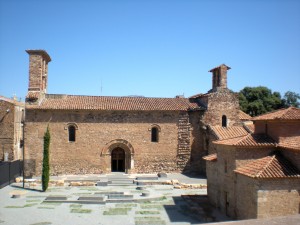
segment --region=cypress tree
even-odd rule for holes
[[[42,177],[42,190],[45,191],[47,190],[49,181],[50,166],[49,165],[49,155],[50,139],[50,135],[49,126],[48,126],[46,131],[44,135],[44,145],[43,160]]]

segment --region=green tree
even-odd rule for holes
[[[45,191],[47,190],[49,181],[50,166],[49,165],[49,155],[50,139],[50,135],[49,126],[48,126],[46,131],[44,135],[44,143],[43,160],[42,177],[42,190]]]
[[[256,87],[246,87],[240,91],[239,96],[240,106],[241,110],[252,116],[256,116],[261,114],[275,110],[280,108],[283,107],[281,96],[279,92],[273,92],[272,94],[272,91],[266,87],[260,86]]]
[[[289,107],[291,106],[298,107],[299,109],[300,103],[298,100],[300,100],[300,95],[294,92],[288,91],[284,94],[283,103],[285,107]]]

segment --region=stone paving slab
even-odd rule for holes
[[[22,184],[13,184],[13,186],[8,186],[0,190],[0,225],[12,224],[15,225],[33,225],[60,224],[69,225],[78,224],[101,225],[99,224],[117,225],[176,224],[184,225],[195,224],[203,221],[198,218],[194,218],[189,202],[184,200],[181,195],[206,195],[206,189],[188,189],[186,190],[174,189],[172,185],[164,185],[144,186],[150,197],[143,197],[142,194],[145,190],[136,190],[137,186],[112,186],[101,187],[95,186],[87,187],[69,187],[65,186],[61,187],[50,187],[47,192],[41,192],[41,186],[38,185],[33,188],[25,190],[21,188]],[[115,200],[111,200],[105,204],[95,201],[93,205],[90,201],[78,201],[79,197],[99,196],[104,192],[109,193],[120,192],[124,194],[133,195],[135,199]],[[66,196],[68,203],[63,203],[60,201],[44,201],[49,196]],[[11,198],[13,193],[21,193],[20,198],[15,199]],[[88,179],[87,175],[82,177]],[[57,178],[62,180],[62,176]],[[204,182],[199,179],[199,183]],[[78,179],[74,175],[73,178]]]

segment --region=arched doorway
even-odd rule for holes
[[[125,172],[125,153],[124,149],[118,147],[114,149],[113,149],[111,153],[111,171],[114,172]]]

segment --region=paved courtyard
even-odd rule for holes
[[[45,192],[41,192],[40,185],[29,188],[27,183],[25,191],[22,187],[22,183],[15,183],[0,190],[0,224],[28,225],[67,224],[86,224],[93,225],[108,224],[112,225],[117,224],[128,225],[132,224],[139,225],[182,224],[194,224],[224,220],[227,220],[208,204],[206,195],[207,189],[178,189],[171,185],[145,185],[142,190],[137,190],[137,185],[97,186],[85,186],[75,187],[71,186],[55,187],[51,187]],[[79,203],[75,201],[70,203],[50,201],[45,201],[45,198],[62,196],[72,200],[88,196],[96,196],[100,193],[116,193],[121,192],[133,196],[133,200],[108,201],[103,204]],[[167,179],[177,179],[180,183],[206,184],[206,179],[192,178],[179,174],[170,174]],[[73,176],[72,179],[79,179],[83,180],[89,178],[86,176]],[[141,195],[146,192],[150,196],[144,197]],[[11,198],[14,194],[18,198]],[[71,179],[69,177],[64,179]]]

